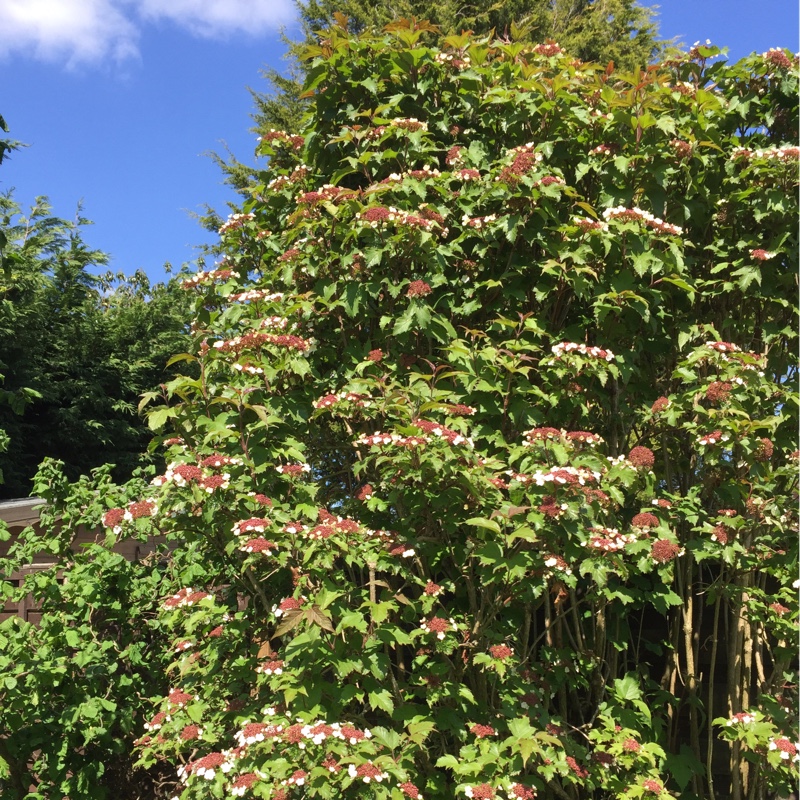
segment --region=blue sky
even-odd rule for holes
[[[235,198],[206,152],[224,152],[225,145],[243,161],[251,162],[256,139],[249,131],[252,102],[247,86],[263,91],[267,86],[259,73],[265,66],[285,69],[281,27],[291,36],[296,30],[292,0],[0,0],[0,112],[10,127],[10,136],[31,145],[0,165],[0,191],[14,187],[17,200],[27,207],[37,195],[49,195],[55,214],[71,219],[80,200],[85,214],[96,223],[85,235],[89,244],[112,254],[111,269],[130,273],[141,267],[154,279],[162,279],[164,261],[177,266],[198,256],[196,247],[211,238],[188,213],[202,211],[205,203],[226,213],[226,203]],[[658,9],[661,35],[689,45],[699,40],[729,47],[733,59],[778,45],[798,51],[798,12],[795,0],[662,0]]]

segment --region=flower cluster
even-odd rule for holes
[[[132,522],[137,519],[153,517],[156,514],[158,507],[154,500],[143,500],[130,503],[127,509],[118,508],[114,508],[104,513],[102,520],[105,527],[112,529],[115,534],[119,535],[122,531],[121,522]]]
[[[639,742],[632,738],[627,738],[629,739],[624,740],[622,746],[623,751],[629,753],[636,753],[641,750],[641,746]]]
[[[240,797],[244,795],[247,790],[251,789],[256,782],[262,777],[259,773],[253,772],[238,775],[230,786],[230,793],[235,797]]]
[[[651,449],[643,446],[637,446],[632,448],[627,457],[627,461],[636,468],[650,469],[654,466],[655,460],[655,455]]]
[[[659,519],[654,514],[647,512],[635,514],[631,521],[631,526],[640,531],[645,532],[657,528],[659,524]]]
[[[782,69],[791,69],[793,64],[791,59],[786,54],[784,50],[780,48],[771,48],[762,54],[762,58],[769,63],[769,64]]]
[[[722,432],[721,430],[717,429],[710,433],[700,437],[697,440],[698,444],[702,446],[712,445],[729,440],[730,437]]]
[[[167,610],[177,608],[191,606],[210,596],[209,594],[203,591],[196,591],[190,586],[179,591],[164,601],[163,608]]]
[[[302,251],[298,248],[294,247],[288,249],[278,257],[277,261],[280,263],[286,263],[293,262],[299,258],[302,254]]]
[[[413,118],[396,118],[390,121],[390,125],[397,128],[411,132],[422,130],[427,130],[427,123],[412,117]]]
[[[674,149],[676,156],[680,159],[687,159],[692,155],[693,147],[691,143],[677,138],[670,140],[670,146]]]
[[[559,555],[550,553],[544,555],[544,566],[549,570],[556,570],[570,576],[572,571],[565,559]]]
[[[489,651],[491,656],[499,660],[505,660],[513,655],[513,650],[508,645],[502,644],[489,646]]]
[[[372,434],[363,434],[355,441],[354,446],[365,445],[379,447],[389,446],[396,447],[402,447],[411,449],[432,442],[431,435],[420,435],[402,436],[397,433],[379,432]],[[468,437],[464,437],[440,425],[426,421],[417,420],[412,425],[422,429],[418,423],[422,422],[427,426],[434,426],[431,430],[437,429],[441,432],[432,435],[446,440],[451,444],[464,444],[471,445],[471,441]]]
[[[283,671],[284,661],[281,659],[270,659],[264,662],[263,662],[256,668],[256,672],[269,676],[276,675],[281,675]]]
[[[667,409],[670,404],[670,399],[664,396],[661,396],[654,401],[651,407],[651,413],[659,413]]]
[[[397,183],[401,182],[408,177],[418,180],[424,180],[441,176],[441,172],[436,168],[426,164],[420,169],[411,170],[401,173],[392,173],[386,178],[381,181],[382,184],[391,183]]]
[[[723,354],[741,352],[741,348],[735,344],[727,342],[717,341],[707,341],[704,346]]]
[[[594,483],[600,480],[601,473],[581,467],[564,466],[562,467],[553,467],[546,471],[538,470],[530,475],[519,473],[509,473],[514,481],[524,484],[532,483],[538,486],[543,486],[547,483],[552,483],[560,485],[578,485],[583,486],[588,483]]]
[[[282,785],[293,786],[301,786],[305,785],[308,775],[306,771],[302,770],[295,770],[290,777],[280,782]]]
[[[257,138],[259,142],[277,143],[279,145],[283,145],[288,146],[295,150],[301,150],[305,143],[305,137],[300,135],[290,134],[284,131],[272,129]]]
[[[593,346],[588,346],[582,343],[568,342],[564,341],[552,346],[551,351],[556,358],[560,358],[569,353],[577,353],[589,357],[610,362],[615,359],[615,355],[609,350]]]
[[[220,454],[213,454],[203,459],[200,463],[201,467],[209,469],[220,469],[229,466],[238,466],[243,464],[242,458],[241,459]]]
[[[267,289],[252,289],[244,292],[231,294],[227,299],[231,302],[263,301],[268,302],[278,301],[283,300],[284,294],[280,292],[272,292]]]
[[[463,160],[462,151],[464,148],[459,145],[453,145],[448,151],[445,157],[445,162],[448,166],[452,166],[456,165]]]
[[[194,696],[179,689],[172,689],[168,695],[167,701],[173,708],[182,708],[195,699]]]
[[[177,773],[179,778],[184,781],[193,774],[210,781],[214,779],[218,770],[226,774],[233,769],[234,764],[227,755],[219,752],[214,752],[178,768]]]
[[[144,723],[144,729],[153,732],[157,731],[162,728],[163,724],[171,720],[171,717],[162,711],[155,714],[153,718],[149,721]]]
[[[447,619],[435,616],[420,623],[420,629],[427,633],[434,633],[439,640],[443,640],[448,632],[457,630],[457,624],[453,618]]]
[[[355,218],[357,222],[368,225],[373,228],[377,228],[382,225],[390,223],[428,230],[437,225],[435,221],[393,207],[377,206],[372,206],[363,211],[356,214]]]
[[[231,278],[234,274],[232,270],[227,268],[219,268],[207,271],[199,271],[190,278],[182,282],[182,288],[188,289],[202,284],[211,283],[222,282]]]
[[[478,411],[474,407],[463,404],[453,404],[446,407],[444,411],[447,415],[454,416],[472,416]]]
[[[307,600],[302,596],[299,598],[289,597],[284,599],[278,604],[272,607],[272,612],[276,618],[279,618],[288,612],[300,610],[302,608],[302,604]]]
[[[454,176],[465,182],[474,181],[478,181],[481,177],[480,173],[477,169],[467,168],[463,168],[454,172]]]
[[[685,55],[691,60],[695,60],[704,61],[707,57],[700,52],[700,47],[708,48],[712,47],[712,43],[708,38],[704,42],[696,41]]]
[[[574,757],[568,756],[565,759],[568,766],[578,779],[583,780],[588,777],[589,773],[584,767],[580,765]]]
[[[292,328],[296,327],[296,323],[292,323],[285,317],[275,315],[271,315],[260,320],[259,324],[259,328],[263,329],[280,330],[285,330],[291,326]]]
[[[720,405],[728,400],[733,385],[729,382],[714,381],[706,387],[705,395],[707,400],[715,405]]]
[[[443,52],[443,51],[436,54],[435,59],[436,62],[458,69],[466,69],[471,65],[471,61],[468,55]]]
[[[651,557],[654,562],[662,564],[670,562],[683,553],[683,550],[675,543],[667,539],[659,539],[652,544],[651,551]]]
[[[605,231],[609,229],[607,223],[583,217],[574,217],[573,222],[578,228],[584,232],[597,231]]]
[[[563,515],[569,508],[569,503],[563,503],[559,504],[554,496],[548,495],[542,498],[542,502],[538,508],[539,512],[550,518],[556,519]]]
[[[220,226],[217,234],[222,235],[228,232],[241,228],[247,223],[252,221],[255,219],[255,215],[251,213],[236,213],[229,215],[227,221]]]
[[[462,216],[462,224],[478,230],[485,227],[491,223],[496,221],[497,219],[496,215],[492,214],[481,217],[471,217],[466,214]]]
[[[268,556],[271,556],[276,548],[275,544],[261,537],[249,539],[239,546],[239,550],[249,554],[256,553]]]
[[[615,528],[593,527],[590,531],[591,535],[585,545],[591,549],[600,550],[604,552],[612,552],[624,549],[627,544],[636,541],[636,536],[632,534],[622,534]]]
[[[270,520],[262,518],[249,518],[249,519],[237,521],[232,527],[232,531],[235,536],[241,536],[250,533],[263,533],[271,524]]]
[[[589,151],[589,155],[611,156],[617,152],[618,148],[617,144],[607,144],[603,143],[593,148]]]
[[[323,202],[336,202],[356,196],[355,191],[325,183],[320,189],[302,193],[295,198],[295,202],[299,205],[316,205]]]
[[[710,537],[711,540],[723,545],[726,545],[731,537],[731,532],[729,528],[722,524],[717,524],[712,530]]]
[[[766,250],[759,248],[749,250],[751,256],[754,260],[761,261],[765,261],[770,260],[776,257],[777,253]]]
[[[362,526],[357,521],[352,519],[334,515],[326,509],[323,508],[318,510],[318,524],[307,533],[308,538],[318,540],[327,539],[335,534],[352,535],[361,532]]]
[[[357,766],[353,764],[348,765],[348,773],[351,778],[356,779],[360,779],[367,784],[374,780],[379,783],[389,778],[389,774],[381,770],[370,761]]]
[[[272,179],[266,185],[266,190],[277,191],[289,185],[299,182],[309,175],[311,171],[308,166],[302,164],[295,167],[289,175],[282,175]]]
[[[794,762],[800,761],[800,743],[793,743],[788,738],[783,737],[779,738],[770,738],[768,748],[771,751],[779,751],[781,760],[790,760]]]
[[[754,457],[756,461],[766,462],[770,460],[774,453],[774,443],[769,438],[763,437],[757,440],[757,445],[754,453]]]
[[[469,726],[469,731],[478,738],[486,738],[497,735],[497,731],[492,726],[476,723]]]
[[[738,159],[753,160],[757,159],[772,160],[776,160],[780,162],[788,162],[797,160],[800,156],[800,147],[792,145],[784,145],[780,146],[753,150],[743,147],[737,147],[732,151],[731,158],[735,160]]]
[[[489,784],[484,783],[476,786],[468,785],[464,790],[465,795],[473,800],[492,800],[495,796],[495,791]]]
[[[738,712],[726,721],[726,726],[747,725],[754,723],[756,718],[754,714],[746,712]]]
[[[604,442],[604,439],[599,435],[584,431],[570,431],[560,430],[550,427],[538,427],[524,432],[523,434],[526,438],[525,444],[529,446],[541,441],[557,441],[564,440],[573,444],[595,446]]]
[[[438,423],[429,420],[415,419],[411,424],[417,428],[432,436],[441,438],[452,445],[468,444],[472,444],[470,439]]]
[[[347,723],[343,724],[338,722],[330,723],[323,720],[316,720],[315,722],[290,724],[274,723],[246,723],[234,736],[241,747],[272,739],[281,739],[291,744],[297,744],[300,749],[305,749],[308,744],[321,745],[330,737],[355,745],[372,737],[370,730],[361,730]]]
[[[641,222],[647,227],[658,233],[663,233],[677,235],[683,234],[683,229],[679,226],[668,223],[648,212],[636,207],[630,209],[623,206],[604,209],[603,216],[605,220],[620,220],[624,222]]]
[[[507,792],[509,800],[535,800],[536,796],[536,791],[532,788],[519,783],[512,783],[508,788]]]
[[[543,153],[535,151],[535,143],[527,143],[509,151],[508,155],[512,160],[511,164],[503,168],[500,173],[494,180],[514,186],[519,183],[522,177],[530,171],[539,163],[544,159]]]
[[[341,392],[334,394],[329,394],[322,397],[313,404],[315,409],[324,409],[329,408],[340,403],[348,403],[358,407],[369,407],[372,401],[368,395],[352,392]]]
[[[547,42],[534,46],[534,52],[538,55],[549,57],[553,57],[562,54],[564,51],[556,41],[548,40]]]
[[[219,340],[213,344],[214,349],[222,353],[228,353],[239,354],[244,350],[261,348],[264,344],[270,344],[286,349],[306,352],[311,349],[311,341],[292,334],[276,334],[250,331],[241,336],[237,336],[227,340]]]
[[[406,294],[408,298],[423,297],[429,295],[433,291],[430,285],[424,281],[420,280],[415,280],[410,283]]]
[[[541,187],[556,186],[565,185],[564,179],[558,176],[546,175],[541,178],[536,180],[533,185],[538,188]]]
[[[568,431],[564,433],[566,440],[574,444],[585,445],[593,447],[604,442],[604,439],[599,435],[584,431]]]
[[[301,477],[305,474],[310,473],[311,469],[310,465],[306,463],[294,463],[292,464],[284,464],[276,466],[275,468],[278,473],[284,475],[294,478]]]

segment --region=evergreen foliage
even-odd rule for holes
[[[83,238],[84,218],[71,222],[54,217],[45,198],[40,198],[28,216],[24,216],[10,195],[0,198],[0,228],[6,241],[4,252],[5,271],[0,274],[0,333],[5,343],[0,355],[0,426],[9,438],[7,451],[0,455],[0,498],[27,496],[38,465],[46,457],[62,459],[72,480],[109,460],[117,464],[116,478],[127,479],[145,452],[150,438],[146,425],[137,417],[138,396],[167,379],[166,360],[186,339],[189,307],[176,279],[164,284],[151,284],[142,271],[130,277],[96,274],[107,265],[107,255],[89,247]]]

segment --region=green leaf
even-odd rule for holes
[[[168,418],[173,418],[177,416],[177,410],[173,407],[160,407],[150,412],[147,416],[148,427],[154,431],[158,430],[163,427]]]
[[[499,534],[501,533],[501,529],[498,523],[493,520],[480,517],[474,517],[466,521],[466,524],[481,528],[487,529]]]
[[[394,702],[391,693],[386,689],[375,692],[368,692],[368,699],[370,706],[373,710],[380,709],[385,711],[390,714],[391,714],[394,709]]]

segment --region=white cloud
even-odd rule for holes
[[[136,0],[135,4],[141,17],[146,20],[155,19],[167,19],[197,35],[212,37],[242,32],[256,34],[276,29],[279,25],[290,21],[294,14],[294,7],[291,0]]]
[[[199,37],[226,37],[232,35],[259,35],[276,29],[291,20],[295,10],[291,0],[0,0],[0,59],[13,53],[37,57],[41,60],[65,61],[69,66],[84,62],[91,63],[109,59],[120,61],[138,54],[138,41],[146,25],[165,20]]]
[[[110,0],[0,0],[0,57],[15,52],[31,55],[43,60],[66,60],[71,64],[84,61],[97,61],[109,56],[121,60],[136,53],[137,28]]]

